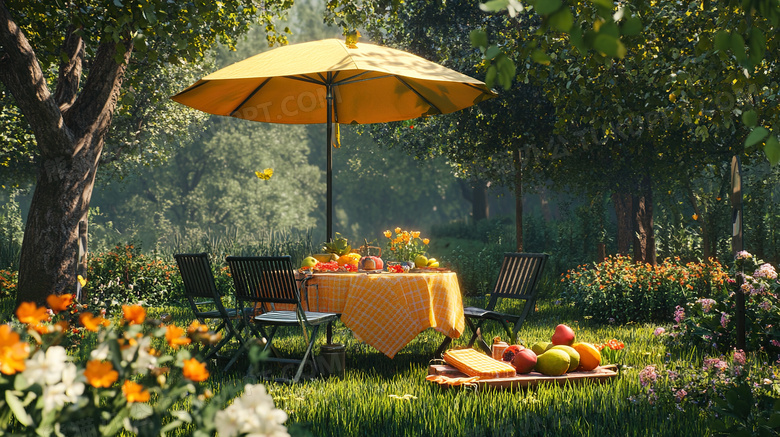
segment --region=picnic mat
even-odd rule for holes
[[[358,338],[391,358],[422,331],[431,327],[452,338],[458,338],[465,329],[462,300],[456,273],[352,274],[315,274],[309,284],[318,286],[308,288],[308,307],[314,311],[342,313],[341,320]]]

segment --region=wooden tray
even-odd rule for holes
[[[591,371],[587,371],[571,372],[561,376],[547,376],[537,372],[533,372],[512,377],[503,378],[483,379],[475,383],[481,388],[485,388],[490,387],[500,389],[510,389],[534,387],[543,383],[552,383],[560,385],[581,383],[587,380],[599,383],[607,382],[618,375],[617,366],[613,364],[611,365],[601,366]],[[428,375],[443,375],[454,378],[467,376],[452,366],[445,364],[429,364]]]

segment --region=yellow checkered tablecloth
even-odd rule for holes
[[[334,274],[315,274],[309,282],[308,305],[311,310],[341,313],[341,320],[360,339],[391,358],[422,331],[430,327],[452,338],[459,338],[465,327],[461,294],[455,272],[428,273]]]

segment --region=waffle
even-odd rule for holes
[[[490,357],[475,350],[470,349],[452,349],[447,351],[443,356],[444,361],[468,376],[477,376],[482,379],[512,377],[516,375],[515,369],[511,364],[501,361],[495,360]]]

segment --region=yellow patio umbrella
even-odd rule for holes
[[[173,97],[175,101],[208,113],[270,123],[299,124],[327,123],[327,239],[332,238],[332,164],[333,124],[376,123],[405,120],[427,115],[451,113],[496,96],[483,82],[404,51],[366,43],[348,44],[338,39],[323,40],[280,47],[243,60],[208,75]]]

